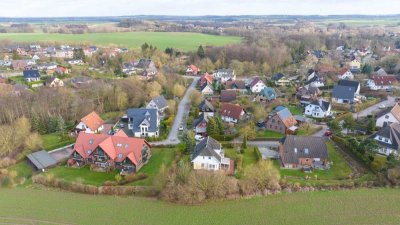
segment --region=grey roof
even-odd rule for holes
[[[151,100],[157,105],[158,109],[162,109],[167,107],[168,105],[167,101],[163,95],[157,97]]]
[[[199,107],[199,111],[202,112],[215,112],[214,106],[207,100],[203,100],[200,104]]]
[[[290,117],[292,117],[292,115],[290,111],[286,108],[283,109],[277,112],[278,115],[281,120],[284,120]]]
[[[155,132],[158,130],[157,123],[158,113],[156,109],[135,108],[131,108],[127,110],[127,115],[129,119],[130,123],[133,127],[132,132],[136,132],[140,131],[140,125],[143,121],[149,125],[148,131],[151,132]]]
[[[225,77],[229,77],[233,76],[234,71],[232,69],[228,69],[222,68],[224,69],[219,69],[215,72],[220,73],[221,73],[221,76]]]
[[[316,100],[311,102],[310,104],[313,105],[320,106],[323,111],[325,112],[329,109],[330,103],[321,99],[322,100]]]
[[[217,150],[222,149],[221,144],[217,141],[211,137],[208,137],[204,139],[198,144],[197,144],[192,154],[191,158],[192,160],[199,156],[212,156],[216,157],[220,162],[221,160],[221,156],[216,152],[214,151]]]
[[[347,80],[339,80],[338,85],[342,86],[353,87],[354,87],[355,90],[357,90],[360,85],[361,84],[357,81]]]
[[[27,157],[32,164],[39,170],[45,169],[55,165],[57,164],[57,161],[47,152],[43,150],[27,155]]]
[[[388,147],[392,149],[399,149],[400,139],[400,124],[396,123],[390,123],[392,124],[387,124],[377,132],[373,135],[372,134],[371,138],[375,138],[377,136],[381,136],[381,137],[389,139],[391,142],[391,144],[383,141],[377,141],[377,143],[383,146]]]
[[[271,79],[275,81],[279,81],[281,78],[285,76],[283,73],[276,73],[278,74],[274,74]]]
[[[282,158],[281,159],[283,163],[298,164],[299,162],[299,158],[313,158],[328,159],[328,154],[327,147],[325,141],[322,137],[303,136],[299,136],[287,135],[282,141],[283,145],[283,149],[281,150],[281,154]]]
[[[336,85],[333,90],[332,95],[334,98],[343,99],[353,100],[355,96],[356,89],[353,87],[348,86]]]
[[[206,122],[207,124],[209,120],[209,116],[208,118],[207,114],[203,113],[201,113],[198,118],[194,120],[192,125],[194,126],[192,127],[196,127],[202,122]]]
[[[23,73],[24,78],[40,78],[40,75],[38,70],[24,70]]]

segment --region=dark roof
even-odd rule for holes
[[[222,116],[231,118],[239,120],[241,116],[243,111],[244,111],[242,107],[238,105],[227,103],[223,103],[220,110],[220,113]]]
[[[155,98],[152,99],[153,102],[157,105],[158,109],[162,109],[168,106],[168,105],[167,101],[163,95],[159,96]]]
[[[299,158],[315,158],[328,159],[328,154],[327,147],[325,141],[322,137],[302,136],[298,136],[288,135],[282,140],[283,148],[281,151],[281,159],[283,163],[298,164],[299,162]]]
[[[236,100],[236,91],[232,90],[222,90],[221,93],[221,102],[230,102]]]
[[[377,139],[377,143],[383,146],[388,147],[392,149],[397,149],[399,148],[400,140],[400,124],[396,123],[393,123],[389,124],[385,124],[385,126],[380,129],[380,130],[373,135],[372,134],[371,138],[375,138],[377,136],[381,136],[381,137],[389,139],[391,143],[388,143],[384,141],[385,140],[379,141]]]
[[[157,123],[158,113],[156,109],[135,108],[132,108],[128,109],[127,114],[128,118],[132,121],[133,128],[133,132],[135,132],[140,131],[140,127],[139,127],[142,122],[148,123],[149,125],[149,132],[155,132],[158,130]]]
[[[24,70],[23,73],[24,78],[40,78],[40,75],[38,70]]]
[[[353,100],[355,96],[356,88],[348,86],[336,85],[333,90],[332,95],[334,98],[343,99]]]
[[[249,86],[252,87],[258,83],[260,81],[262,81],[257,75],[252,81]]]
[[[268,99],[268,100],[272,100],[277,98],[277,95],[274,89],[270,87],[265,87],[259,94],[264,97]]]
[[[227,81],[225,86],[227,90],[228,89],[246,89],[245,82],[241,80],[231,80]]]
[[[207,114],[203,113],[201,113],[198,118],[194,120],[192,125],[194,126],[192,127],[196,127],[202,122],[206,122],[207,124],[209,120],[209,116],[208,118]]]
[[[37,152],[35,152],[31,154],[27,155],[28,160],[39,170],[45,169],[55,165],[57,164],[57,161],[47,152],[43,150]]]
[[[281,78],[285,76],[283,73],[276,73],[278,74],[274,74],[271,79],[275,81],[279,81]]]
[[[196,158],[198,156],[212,156],[216,157],[219,161],[221,160],[221,156],[216,152],[213,150],[218,149],[216,150],[222,149],[222,147],[220,143],[211,137],[208,137],[204,139],[198,144],[197,144],[192,154],[191,158],[192,160]]]
[[[311,102],[310,104],[313,105],[320,106],[323,111],[327,111],[329,109],[330,103],[327,101],[320,99],[321,100],[316,100]]]
[[[46,80],[46,84],[50,84],[57,78],[55,77],[48,77]]]
[[[200,104],[199,107],[199,111],[202,112],[215,112],[214,106],[207,100],[203,100]]]
[[[354,87],[354,88],[356,91],[359,86],[361,84],[357,81],[345,80],[339,80],[338,85],[343,86],[350,87]]]

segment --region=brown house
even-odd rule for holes
[[[293,134],[297,129],[297,122],[296,120],[287,108],[285,108],[279,111],[275,112],[273,112],[267,119],[266,125],[266,129],[284,134]]]

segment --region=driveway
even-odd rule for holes
[[[49,154],[58,162],[60,162],[68,158],[69,158],[73,151],[72,144],[55,150],[49,151]]]
[[[322,128],[321,130],[313,134],[312,136],[319,137],[325,137],[325,133],[328,129],[328,126],[323,124],[319,124],[317,125],[322,127]]]
[[[383,104],[384,105],[387,107],[391,107],[395,105],[395,98],[391,96],[388,96],[388,99],[372,106],[357,113],[353,113],[353,118],[355,119],[363,117],[367,117],[367,116],[380,111],[383,109],[379,109],[379,106]]]
[[[192,77],[190,78],[194,78],[192,83],[188,88],[184,96],[180,102],[178,106],[178,109],[173,123],[169,134],[167,139],[162,141],[156,142],[151,142],[150,144],[154,146],[161,145],[173,145],[178,144],[181,142],[178,138],[179,131],[179,127],[181,124],[186,125],[186,120],[188,116],[189,112],[188,108],[189,100],[190,102],[189,96],[192,90],[194,90],[198,81],[201,78],[197,77]]]

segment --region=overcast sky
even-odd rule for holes
[[[1,0],[0,17],[61,17],[84,16],[111,16],[134,15],[269,15],[273,14],[309,15],[369,14],[400,14],[400,0],[246,0],[139,0]]]

